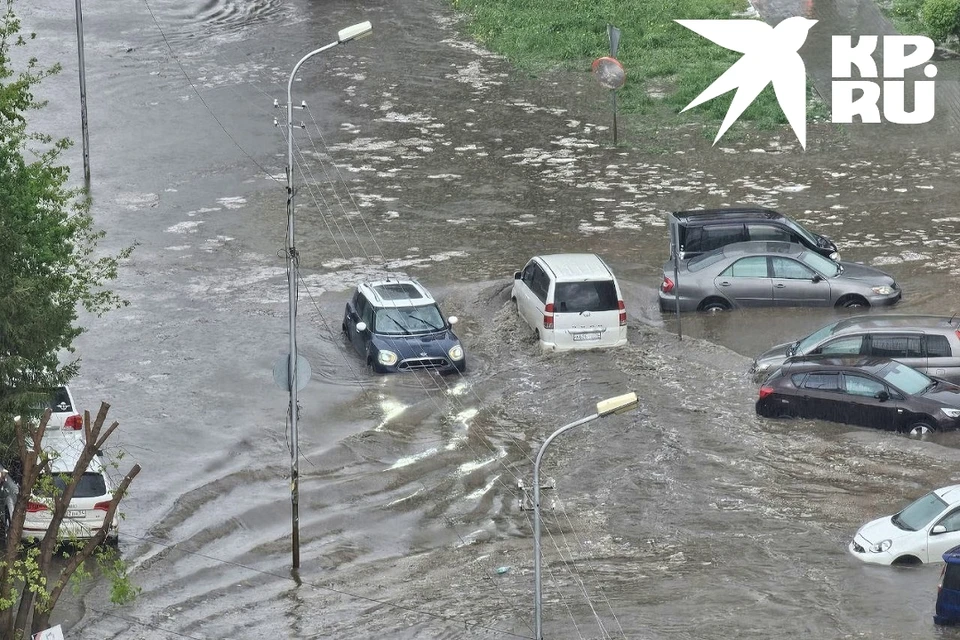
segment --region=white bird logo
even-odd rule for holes
[[[745,54],[686,107],[683,112],[734,89],[737,91],[714,141],[714,145],[768,84],[772,82],[778,102],[804,150],[806,141],[806,75],[803,61],[797,52],[804,43],[810,28],[818,21],[801,17],[789,17],[773,27],[759,20],[675,20],[681,25],[725,48]]]

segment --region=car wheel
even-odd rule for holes
[[[726,301],[716,298],[712,298],[704,301],[700,306],[700,311],[707,313],[717,313],[729,310],[730,306]]]
[[[926,421],[919,421],[909,424],[903,432],[912,437],[922,437],[930,434],[936,431],[936,429]]]
[[[866,300],[858,296],[850,296],[839,301],[837,306],[845,308],[864,308],[870,306]]]

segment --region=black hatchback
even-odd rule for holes
[[[883,358],[855,356],[851,357],[810,357],[789,359],[760,386],[756,408],[757,414],[767,417],[797,417],[819,419],[917,435],[960,428],[960,386],[930,377],[894,360]]]

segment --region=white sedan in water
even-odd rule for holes
[[[915,564],[940,561],[944,552],[960,544],[960,485],[952,485],[932,491],[912,503],[897,514],[880,518],[863,525],[856,534],[848,549],[855,557],[866,562],[878,564]]]

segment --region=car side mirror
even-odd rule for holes
[[[945,525],[938,524],[931,529],[931,535],[937,535],[942,534],[947,532]]]
[[[813,284],[814,283],[818,283],[822,281],[823,277],[819,274],[815,274],[812,279]]]
[[[880,401],[880,402],[884,402],[889,401],[890,397],[889,393],[885,390],[881,390],[876,393],[874,397]]]
[[[514,279],[516,280],[520,280],[521,278],[521,272],[519,271],[515,271],[514,275]]]
[[[356,324],[356,329],[358,333],[364,331],[368,328],[367,327],[366,323],[361,321]]]
[[[458,320],[458,316],[451,316],[448,318],[448,322],[451,326],[457,324]]]

